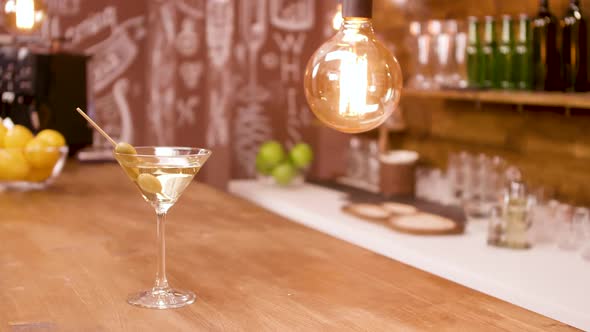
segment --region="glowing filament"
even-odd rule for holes
[[[332,26],[335,31],[339,30],[343,22],[342,11],[342,5],[339,4],[337,8],[337,10],[332,20]]]
[[[346,116],[357,116],[365,113],[367,106],[368,64],[366,57],[358,57],[352,53],[344,53],[340,65],[340,85],[339,108],[339,114]]]
[[[16,12],[16,24],[17,28],[22,29],[30,29],[34,27],[35,21],[35,5],[34,0],[16,0],[15,10]]]

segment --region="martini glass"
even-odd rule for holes
[[[178,308],[193,303],[195,299],[195,294],[189,291],[178,290],[170,287],[166,278],[165,259],[165,221],[167,212],[176,202],[211,154],[211,151],[205,149],[184,147],[135,147],[135,154],[114,152],[115,157],[127,175],[135,184],[143,197],[155,210],[157,217],[157,229],[158,257],[156,278],[154,286],[150,289],[131,295],[127,300],[130,304],[142,307],[159,309]]]

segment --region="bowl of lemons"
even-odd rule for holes
[[[274,141],[268,141],[262,144],[259,149],[256,158],[256,165],[257,177],[260,182],[267,184],[273,184],[283,186],[289,186],[304,184],[304,179],[305,173],[310,166],[314,157],[312,149],[308,144],[304,143],[295,144],[288,152],[281,143]]]
[[[65,138],[59,132],[49,129],[42,130],[36,136],[26,127],[20,125],[4,126],[0,121],[0,190],[37,190],[46,188],[55,180],[62,170],[68,154]]]

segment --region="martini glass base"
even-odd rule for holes
[[[168,288],[159,290],[153,289],[130,295],[127,300],[129,304],[141,307],[153,309],[162,309],[179,308],[193,303],[196,298],[195,294],[189,291],[185,291]]]

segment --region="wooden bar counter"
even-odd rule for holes
[[[154,279],[156,262],[155,215],[117,165],[87,165],[69,164],[55,185],[47,191],[26,193],[6,192],[0,194],[0,331],[387,331],[564,331],[573,329],[561,323],[469,289],[298,225],[245,201],[197,183],[192,184],[169,214],[167,230],[167,257],[168,277],[172,286],[193,290],[197,295],[197,302],[185,308],[159,311],[134,307],[126,303],[126,294],[150,287]]]

